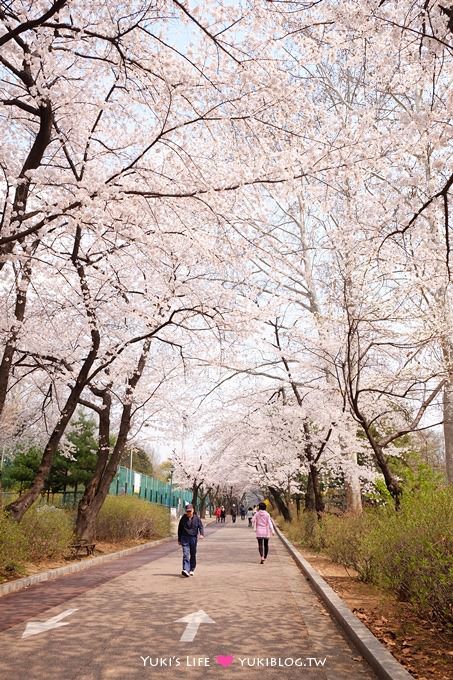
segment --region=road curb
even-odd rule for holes
[[[281,532],[277,527],[277,534],[322,600],[332,615],[342,628],[350,640],[373,669],[378,677],[383,680],[413,680],[413,676],[401,665],[372,633],[352,612],[336,593]]]
[[[11,593],[20,591],[38,583],[54,580],[61,576],[72,573],[76,573],[111,560],[126,556],[167,542],[174,541],[174,537],[170,537],[142,544],[134,547],[76,562],[72,564],[45,571],[29,576],[2,584],[0,584],[0,597]]]

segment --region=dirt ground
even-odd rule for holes
[[[453,636],[442,633],[436,625],[431,622],[420,618],[409,604],[397,601],[395,597],[373,586],[360,582],[353,570],[346,570],[343,566],[333,563],[326,557],[305,549],[299,549],[303,555],[346,603],[355,614],[389,650],[406,669],[418,680],[453,680]]]

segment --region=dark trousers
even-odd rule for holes
[[[183,552],[183,564],[182,569],[188,571],[194,571],[196,566],[197,536],[192,536],[183,539],[181,543]]]
[[[267,558],[269,546],[269,538],[263,538],[257,537],[258,544],[258,548],[261,558]]]

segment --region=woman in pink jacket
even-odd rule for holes
[[[260,564],[264,564],[268,554],[270,536],[275,534],[274,527],[270,516],[266,509],[266,504],[263,502],[259,502],[259,509],[252,518],[252,523],[255,530],[258,543],[258,548],[261,560]]]

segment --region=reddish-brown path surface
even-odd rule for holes
[[[181,552],[176,542],[163,544],[0,598],[0,680],[90,680],[160,678],[167,680],[200,680],[207,677],[222,680],[235,676],[244,680],[272,679],[293,680],[313,677],[322,680],[375,680],[374,674],[344,638],[278,539],[272,539],[270,557],[265,565],[259,565],[254,533],[240,522],[207,528],[207,538],[199,543],[198,566],[194,577],[181,578]],[[181,639],[189,624],[178,620],[201,610],[215,623],[199,623],[192,641]],[[58,627],[46,629],[44,624],[53,618]],[[24,632],[32,629],[40,632],[23,638]]]

